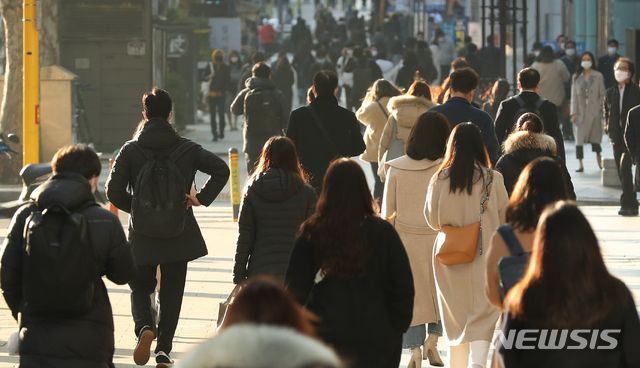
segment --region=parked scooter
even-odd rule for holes
[[[12,217],[19,208],[28,202],[31,194],[36,188],[47,180],[51,176],[52,170],[50,162],[40,164],[28,164],[21,169],[20,174],[23,184],[23,188],[18,199],[0,204],[0,217]],[[19,137],[12,133],[7,135],[7,139],[0,132],[0,153],[7,155],[10,159],[14,157],[10,154],[19,154],[8,146],[7,140],[15,144],[20,142]]]

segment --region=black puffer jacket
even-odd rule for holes
[[[235,285],[250,277],[263,274],[269,274],[279,279],[283,279],[296,236],[301,224],[314,213],[317,200],[316,192],[309,184],[305,184],[299,176],[283,169],[274,169],[270,168],[259,176],[255,182],[248,188],[242,201],[239,219],[239,228],[233,273]]]
[[[129,238],[137,265],[155,265],[180,261],[188,261],[207,255],[207,248],[202,234],[194,216],[192,208],[188,208],[183,233],[177,237],[168,239],[150,237],[135,232],[131,227],[131,221],[129,221]],[[211,176],[196,196],[202,205],[209,206],[224,187],[229,177],[230,172],[226,163],[220,158],[193,142],[193,147],[179,158],[176,163],[188,183],[193,183],[196,171],[200,171]],[[135,189],[136,179],[142,167],[146,163],[146,159],[141,151],[132,145],[130,140],[121,148],[109,176],[106,186],[106,194],[112,204],[121,210],[130,213],[132,200],[132,193]],[[162,151],[169,154],[176,148],[179,142],[188,140],[181,137],[164,118],[153,118],[144,125],[142,130],[135,138],[141,146],[156,151]],[[189,193],[190,186],[184,189]]]
[[[9,228],[2,257],[1,284],[5,299],[15,319],[22,312],[21,327],[26,328],[20,347],[20,367],[107,368],[112,360],[114,352],[114,332],[113,313],[105,285],[101,279],[95,283],[95,291],[92,309],[85,314],[72,319],[44,320],[33,320],[23,309],[25,301],[22,296],[23,240],[23,230],[27,217],[39,208],[45,208],[55,203],[63,204],[69,211],[77,208],[86,202],[94,200],[89,182],[80,174],[72,173],[62,173],[54,176],[31,195],[32,202],[17,211]],[[122,226],[117,216],[98,206],[92,206],[82,212],[87,219],[98,265],[102,268],[102,274],[116,284],[125,284],[135,276],[136,270],[130,246],[126,239]]]
[[[570,175],[564,163],[557,155],[555,140],[551,137],[545,134],[532,134],[528,132],[518,132],[510,135],[502,146],[505,153],[498,161],[495,167],[503,176],[506,189],[509,195],[511,195],[521,173],[527,164],[539,157],[549,157],[555,160],[561,167],[564,173],[567,190],[570,199],[576,200],[576,197]]]

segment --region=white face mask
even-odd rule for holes
[[[540,52],[539,50],[534,50],[536,51],[533,51],[534,56],[537,57],[539,56]]]
[[[346,53],[348,56],[352,56],[353,54],[353,50],[350,49],[346,51]]]
[[[560,43],[559,46],[560,49],[563,50],[565,49],[565,43],[563,42],[564,43]]]
[[[433,52],[431,53],[435,53],[439,51],[439,47],[436,45],[431,45],[429,46],[431,51]]]
[[[238,57],[232,57],[231,56],[230,61],[234,63],[238,62],[239,58],[238,60]]]
[[[313,50],[312,49],[311,54],[313,57],[316,57],[316,52],[317,51]]]
[[[581,64],[582,68],[586,70],[587,70],[591,69],[592,65],[592,62],[590,61],[582,61]]]
[[[609,55],[614,55],[616,54],[618,49],[616,48],[618,47],[608,47],[608,51]]]
[[[627,80],[628,76],[628,72],[624,71],[617,70],[616,72],[615,70],[615,78],[618,82],[622,82]]]
[[[372,57],[376,57],[378,55],[378,51],[376,50],[371,50],[371,53]]]
[[[576,50],[571,48],[572,49],[566,49],[566,51],[565,51],[567,56],[572,57],[576,54]]]
[[[445,41],[445,38],[443,37],[439,37],[438,40],[439,43],[441,43]]]

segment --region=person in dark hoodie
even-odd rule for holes
[[[300,225],[315,212],[317,196],[314,188],[309,185],[307,175],[301,168],[294,143],[289,138],[274,136],[265,143],[257,168],[246,183],[240,210],[238,225],[239,232],[237,240],[233,274],[233,284],[241,284],[245,279],[261,275],[268,275],[278,282],[283,282],[289,259]]]
[[[171,238],[161,238],[143,234],[133,229],[131,217],[129,221],[129,239],[133,247],[133,253],[138,269],[138,275],[130,281],[132,312],[135,325],[134,332],[139,339],[133,354],[135,363],[139,365],[146,364],[150,356],[150,348],[154,338],[158,338],[155,350],[158,367],[167,367],[174,363],[169,356],[172,349],[172,342],[179,319],[185,285],[188,262],[207,255],[207,247],[193,212],[193,206],[210,205],[227,183],[230,173],[228,166],[222,159],[194,142],[180,136],[168,121],[172,115],[172,100],[166,91],[156,87],[143,95],[143,115],[145,120],[135,138],[125,143],[116,158],[106,184],[106,195],[113,205],[124,212],[131,213],[133,197],[137,192],[137,179],[147,161],[148,151],[158,154],[170,155],[177,149],[185,150],[181,155],[173,160],[185,180],[185,195],[187,199],[183,233]],[[150,297],[157,285],[156,270],[160,265],[161,274],[159,299],[160,303],[160,320],[156,328],[152,314]],[[190,195],[197,170],[206,174],[210,177],[197,194]]]
[[[231,69],[224,61],[224,51],[217,49],[212,54],[213,63],[210,63],[209,84],[209,104],[213,141],[224,138],[226,93],[229,87],[231,80]],[[216,111],[218,116],[218,123],[216,127]]]
[[[113,314],[106,287],[101,278],[96,278],[92,305],[88,312],[68,318],[44,319],[32,317],[27,306],[30,301],[23,291],[23,271],[27,254],[25,248],[24,229],[28,216],[58,203],[71,211],[78,210],[87,220],[91,243],[100,273],[116,284],[123,285],[135,277],[136,269],[130,246],[117,216],[96,204],[93,196],[101,169],[100,159],[93,149],[83,145],[62,147],[55,155],[51,163],[54,175],[31,194],[31,201],[16,212],[10,225],[3,249],[0,272],[1,286],[5,300],[14,318],[20,323],[21,335],[20,350],[20,367],[85,368],[104,368],[113,367],[112,360],[114,353],[114,329]]]
[[[509,195],[511,195],[521,173],[528,163],[539,157],[549,157],[556,161],[563,171],[569,199],[575,200],[576,197],[570,175],[562,159],[558,156],[556,143],[554,138],[545,134],[543,123],[540,117],[532,113],[525,113],[518,119],[514,131],[505,141],[503,145],[504,155],[500,158],[496,164],[495,169],[503,174],[505,187]]]
[[[231,111],[236,115],[244,115],[245,122],[243,132],[244,141],[243,148],[245,155],[248,173],[251,174],[256,165],[263,146],[268,139],[275,135],[284,135],[283,131],[287,126],[291,109],[291,105],[284,94],[277,88],[271,78],[271,69],[262,61],[253,66],[252,73],[253,77],[247,80],[245,89],[239,92],[232,104]]]

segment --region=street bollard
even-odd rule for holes
[[[118,215],[118,210],[110,201],[109,203],[109,210],[115,214]],[[116,159],[112,158],[110,159],[109,160],[109,169],[111,170]]]
[[[229,152],[229,163],[231,174],[231,202],[233,209],[233,221],[237,223],[239,214],[240,200],[241,195],[240,192],[239,167],[238,156],[238,150],[235,148],[230,148],[228,152]]]

